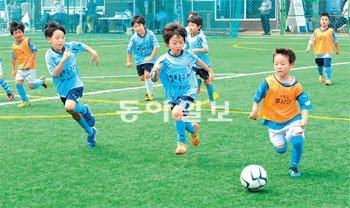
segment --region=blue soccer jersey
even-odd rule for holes
[[[183,51],[180,56],[175,56],[171,55],[169,50],[169,52],[161,56],[157,61],[152,71],[152,75],[156,67],[161,64],[162,68],[160,69],[159,76],[165,90],[166,98],[169,103],[172,103],[183,96],[187,96],[195,99],[197,92],[198,87],[197,80],[193,72],[192,67],[198,61],[198,57],[194,54],[189,51]]]
[[[193,36],[189,33],[188,32],[186,40],[190,50],[195,49],[205,49],[209,51],[209,47],[205,36],[203,32],[199,32],[197,35]],[[199,52],[195,54],[208,66],[210,66],[210,62],[209,58],[208,53],[201,53]],[[196,64],[197,65],[193,65],[197,68],[202,68]]]
[[[54,71],[61,61],[63,57],[63,54],[53,50],[52,48],[47,51],[45,56],[47,68],[50,74],[52,75],[54,84],[56,85],[56,90],[59,96],[66,97],[69,91],[74,88],[83,87],[83,83],[81,79],[76,61],[76,57],[79,52],[85,51],[83,43],[77,42],[67,42],[64,46],[63,50],[69,50],[73,55],[73,57],[68,58],[63,68],[61,73],[58,77],[54,77]]]
[[[138,33],[134,33],[131,38],[128,45],[127,50],[128,54],[134,54],[135,58],[134,58],[136,65],[138,65],[148,63],[155,63],[156,59],[154,57],[153,59],[149,61],[145,61],[144,59],[152,54],[153,49],[155,48],[159,48],[159,44],[154,33],[150,30],[146,30],[146,32],[145,36],[141,37]]]

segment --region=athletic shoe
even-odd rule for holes
[[[86,107],[87,111],[83,116],[84,118],[87,122],[90,127],[93,127],[95,124],[95,119],[88,105],[87,104],[83,105]]]
[[[301,173],[299,171],[297,167],[292,167],[290,168],[289,169],[289,173],[292,178],[297,178],[301,177]]]
[[[200,141],[198,133],[199,129],[199,127],[197,123],[193,123],[194,128],[195,130],[193,134],[191,134],[191,141],[192,145],[197,146],[199,145]]]
[[[31,106],[31,103],[29,101],[25,101],[20,104],[16,106],[18,107],[24,107]]]
[[[331,84],[331,80],[326,80],[325,83],[325,85],[330,86]]]
[[[9,101],[13,100],[15,96],[14,94],[8,94],[6,100]]]
[[[323,76],[321,75],[319,75],[318,83],[320,84],[324,82],[325,81]]]
[[[184,154],[186,153],[188,148],[186,144],[179,142],[178,141],[177,147],[175,151],[175,154],[178,155]]]
[[[48,85],[48,83],[46,77],[42,76],[41,75],[40,80],[44,81],[43,82],[42,86],[46,89],[47,89]]]
[[[145,97],[145,101],[152,101],[153,99],[153,94],[149,93],[147,93]]]
[[[88,135],[87,140],[87,147],[90,148],[95,147],[96,143],[95,139],[97,130],[94,126],[92,129],[93,130],[93,134],[92,135]]]

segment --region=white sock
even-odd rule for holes
[[[148,95],[149,94],[153,94],[153,83],[150,77],[149,79],[145,79],[145,83]]]

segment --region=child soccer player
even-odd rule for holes
[[[326,74],[326,79],[325,83],[327,86],[331,85],[332,70],[331,66],[332,56],[335,48],[337,56],[339,52],[338,40],[335,34],[334,29],[329,28],[330,21],[330,17],[328,13],[322,13],[320,20],[320,28],[316,29],[313,34],[309,41],[306,51],[309,52],[312,45],[314,45],[315,60],[319,74],[319,78],[318,82],[320,83],[324,82],[324,67]]]
[[[200,15],[194,15],[187,19],[188,23],[188,26],[190,33],[187,34],[187,39],[188,45],[190,50],[198,56],[206,65],[210,67],[210,62],[208,54],[209,50],[209,47],[205,36],[204,33],[200,33],[202,26],[203,21]],[[201,77],[197,79],[198,85],[198,94],[200,90],[201,82],[202,82],[200,78],[202,78],[203,79],[206,86],[210,102],[210,104],[211,108],[215,108],[214,93],[214,87],[210,79],[209,80],[209,76],[208,72],[196,64],[193,67],[193,71]]]
[[[78,71],[78,67],[76,61],[76,57],[79,52],[88,51],[92,56],[91,62],[94,63],[99,64],[99,57],[97,52],[85,44],[78,42],[65,42],[65,29],[55,22],[49,22],[45,27],[44,33],[47,40],[51,45],[51,49],[48,50],[45,55],[46,64],[49,72],[53,76],[53,81],[56,86],[56,90],[62,101],[65,109],[79,124],[87,133],[87,147],[95,147],[96,128],[94,127],[95,119],[87,105],[82,105],[79,101],[83,94],[83,83]]]
[[[7,96],[6,100],[8,100],[8,101],[12,100],[15,96],[10,89],[10,88],[5,80],[2,79],[2,61],[0,57],[0,85],[3,87],[7,94]]]
[[[141,16],[137,15],[132,18],[131,24],[135,32],[132,36],[129,42],[127,50],[127,61],[126,66],[129,68],[133,65],[131,60],[133,52],[135,55],[135,62],[140,81],[145,81],[147,92],[145,98],[146,101],[153,101],[153,83],[150,76],[150,73],[154,65],[156,56],[159,46],[157,39],[153,32],[145,28],[146,26],[145,19]]]
[[[10,32],[13,37],[14,37],[15,41],[12,45],[12,76],[16,78],[16,86],[17,90],[23,101],[23,102],[16,107],[26,107],[31,105],[25,91],[23,86],[24,80],[27,80],[30,89],[36,89],[41,86],[47,89],[47,79],[43,76],[40,77],[40,80],[36,80],[36,57],[37,49],[33,43],[29,38],[24,38],[24,33],[25,27],[23,23],[10,22],[9,26]],[[18,69],[16,73],[16,64],[18,63]]]
[[[169,50],[166,54],[162,55],[157,61],[152,71],[152,80],[156,81],[160,78],[165,90],[167,100],[171,106],[172,112],[172,116],[175,121],[175,126],[177,134],[177,147],[175,151],[177,155],[186,153],[188,148],[186,144],[185,132],[186,130],[191,133],[191,141],[194,146],[198,146],[200,142],[198,134],[198,124],[189,122],[186,119],[182,118],[188,114],[188,109],[196,97],[198,87],[195,75],[192,70],[192,65],[196,63],[202,68],[208,72],[210,81],[214,78],[213,71],[200,59],[194,54],[187,50],[183,50],[186,38],[186,32],[185,28],[178,24],[169,24],[164,27],[162,35],[165,43]]]
[[[303,149],[304,137],[304,130],[306,126],[308,117],[308,112],[312,107],[311,103],[308,96],[302,89],[301,85],[294,76],[290,76],[290,70],[294,67],[296,58],[294,51],[283,48],[277,48],[273,54],[273,61],[275,74],[267,77],[261,83],[253,100],[252,112],[250,113],[249,118],[255,120],[260,116],[264,119],[263,124],[268,127],[268,131],[271,143],[273,144],[276,152],[282,154],[287,151],[288,143],[292,143],[293,146],[292,153],[291,163],[289,167],[289,173],[291,177],[296,178],[300,177],[301,175],[298,168]],[[263,99],[264,101],[259,113],[258,112],[259,104]],[[299,102],[301,113],[297,105],[297,101]]]

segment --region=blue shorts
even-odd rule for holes
[[[194,99],[190,97],[186,96],[181,96],[183,97],[179,97],[174,101],[170,102],[171,108],[172,111],[173,109],[176,105],[177,105],[181,106],[184,110],[183,111],[183,116],[187,116],[189,112],[189,110],[188,110],[191,105],[194,101]]]
[[[80,98],[83,96],[83,87],[77,87],[79,88],[74,88],[70,90],[66,96],[67,97],[60,97],[60,98],[64,105],[66,101],[67,100],[73,100],[77,103],[79,103]]]
[[[329,58],[317,58],[316,57],[315,62],[317,65],[317,66],[321,67],[325,66],[323,67],[330,67],[331,65],[331,60],[333,59]]]
[[[136,69],[137,68],[138,75],[140,76],[144,75],[144,71],[152,72],[151,71],[154,65],[154,63],[147,63],[143,64],[137,65]]]
[[[205,80],[209,79],[209,75],[208,71],[207,71],[202,68],[200,68],[192,67],[192,69],[195,73],[195,74],[200,76],[203,80]]]

